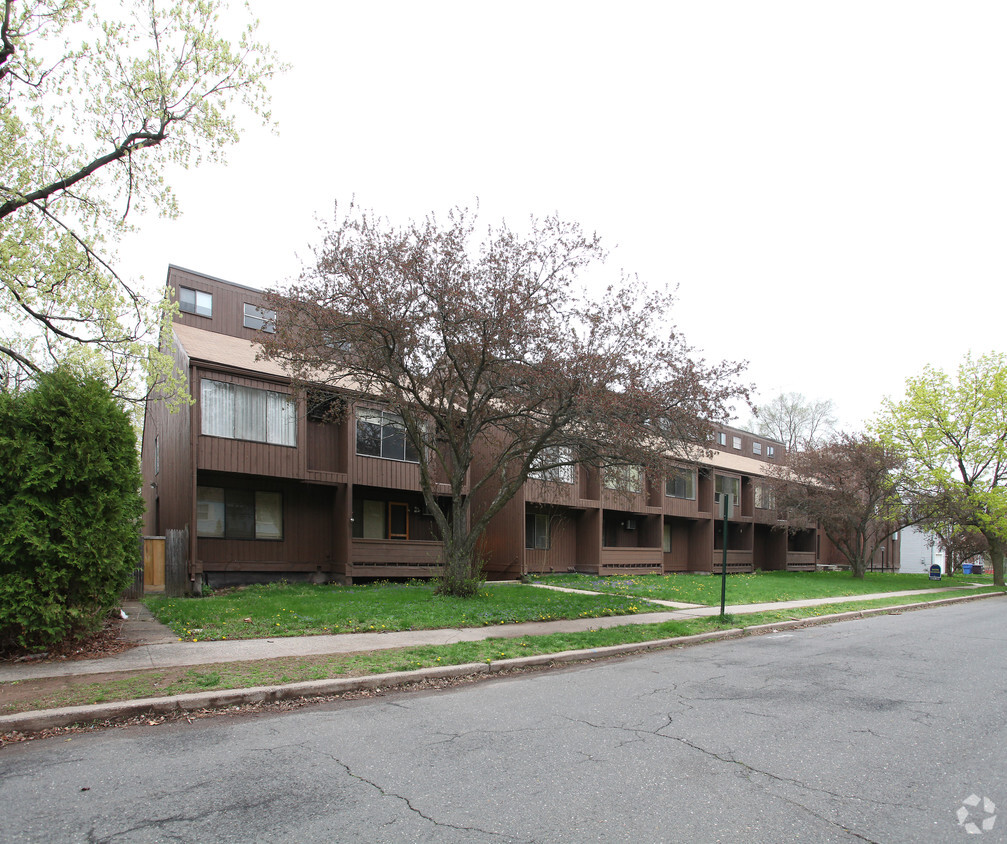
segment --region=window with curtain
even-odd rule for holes
[[[573,484],[575,479],[575,467],[571,462],[566,465],[550,466],[549,464],[573,460],[573,453],[569,448],[559,447],[551,447],[542,450],[534,462],[534,466],[545,466],[550,468],[534,468],[528,473],[528,477],[549,482]]]
[[[666,482],[666,495],[669,497],[692,500],[696,498],[695,487],[695,474],[694,470],[680,469],[673,470]]]
[[[247,440],[287,446],[296,446],[296,405],[290,396],[279,392],[222,382],[204,378],[201,383],[201,431],[205,435]]]
[[[236,539],[283,540],[283,518],[282,493],[270,491],[198,486],[197,491],[197,535],[201,537]]]

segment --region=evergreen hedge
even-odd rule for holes
[[[144,507],[135,435],[125,410],[100,380],[59,370],[39,376],[31,390],[0,394],[0,648],[40,649],[99,629],[129,581],[138,559],[140,522]]]

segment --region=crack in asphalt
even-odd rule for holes
[[[385,790],[381,785],[353,771],[350,766],[333,755],[307,745],[297,745],[304,749],[325,757],[331,760],[343,769],[349,777],[371,787],[382,796],[401,801],[409,810],[422,819],[438,828],[452,829],[463,832],[476,833],[526,844],[534,844],[531,840],[519,839],[504,833],[496,832],[476,827],[469,827],[440,821],[428,815],[413,805],[411,800],[406,796]]]
[[[675,719],[669,714],[665,723],[651,730],[629,726],[597,724],[583,719],[567,717],[568,721],[601,730],[614,730],[635,733],[642,741],[644,736],[649,735],[674,741],[724,764],[736,766],[744,771],[745,775],[760,775],[771,781],[795,787],[807,792],[820,794],[836,800],[858,801],[886,808],[905,808],[907,804],[898,804],[885,801],[873,800],[856,795],[846,795],[823,788],[815,787],[801,781],[758,768],[736,758],[718,753],[680,736],[670,735],[661,731],[669,728]],[[869,844],[879,843],[834,820],[830,819],[814,809],[785,794],[777,794],[779,798],[801,809],[824,823],[837,828]],[[921,811],[922,807],[912,807]]]

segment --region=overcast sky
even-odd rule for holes
[[[707,359],[749,360],[748,377],[765,400],[784,390],[834,400],[845,427],[856,428],[927,363],[953,368],[965,353],[1002,349],[1007,233],[1007,2],[815,2],[513,2],[251,2],[263,36],[293,68],[271,85],[277,135],[250,121],[227,166],[169,174],[184,214],[176,221],[146,220],[121,249],[121,270],[156,287],[172,263],[250,286],[272,288],[297,275],[335,201],[355,200],[396,221],[478,201],[484,222],[557,213],[599,233],[611,250],[608,269],[633,272],[654,285],[678,285],[679,304],[670,318]]]

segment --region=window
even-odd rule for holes
[[[184,287],[179,287],[179,307],[181,311],[207,317],[212,317],[212,294]]]
[[[663,526],[663,553],[670,553],[672,549],[672,528],[671,524],[666,522]]]
[[[283,393],[212,380],[204,378],[201,383],[201,432],[205,435],[255,441],[288,446],[296,446],[296,407],[292,397]]]
[[[762,484],[757,484],[754,489],[754,507],[760,509],[775,509],[775,493],[771,488]]]
[[[160,468],[159,439],[159,435],[154,437],[154,453],[153,457],[154,461],[154,473],[155,475],[159,474]]]
[[[528,513],[526,517],[526,530],[525,547],[531,549],[548,550],[550,546],[550,523],[549,516],[544,514],[536,514]]]
[[[261,308],[249,303],[244,303],[244,317],[243,321],[244,327],[256,330],[261,330],[271,334],[275,332],[276,310]]]
[[[696,496],[695,489],[695,471],[684,469],[673,470],[671,475],[666,482],[666,496],[676,498],[694,500]]]
[[[726,433],[721,432],[717,434],[717,442],[719,445],[726,446],[727,442],[727,437]]]
[[[554,466],[543,469],[534,469],[527,474],[531,478],[551,482],[573,484],[575,477],[575,467],[571,462],[566,465]],[[572,450],[560,447],[544,448],[534,461],[533,466],[542,466],[565,461],[573,461]]]
[[[210,487],[197,487],[197,536],[236,539],[258,539],[283,540],[282,493],[257,490]]]
[[[360,407],[357,411],[356,447],[357,454],[414,463],[419,462],[419,456],[416,450],[407,439],[404,424],[400,416],[392,413]]]
[[[758,455],[762,455],[762,444],[759,442],[753,442],[752,449],[753,447],[753,454]]]
[[[732,509],[737,506],[740,495],[740,479],[736,477],[723,476],[719,474],[715,476],[715,499],[717,515],[721,515],[723,511],[722,499],[724,495],[730,496]]]
[[[771,445],[767,445],[766,450],[766,454],[767,458],[773,458],[775,455],[775,447]]]
[[[742,445],[742,441],[741,437],[735,436],[733,438],[733,448],[739,450],[741,449]]]
[[[631,493],[639,493],[642,489],[642,469],[638,466],[627,465],[610,467],[605,470],[604,485],[608,489]]]

